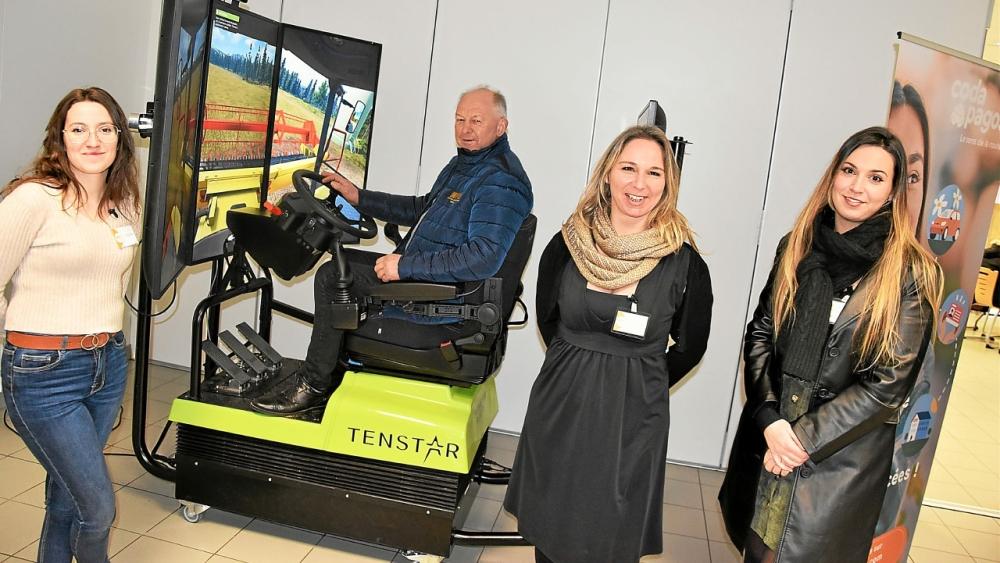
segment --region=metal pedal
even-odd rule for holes
[[[257,349],[265,362],[270,364],[269,368],[278,368],[282,365],[283,358],[277,351],[245,322],[241,322],[236,327],[250,345]]]
[[[261,359],[250,350],[229,331],[224,331],[219,334],[221,340],[249,369],[251,378],[257,379],[266,375],[267,367]]]
[[[211,360],[229,376],[235,385],[231,386],[224,386],[219,388],[219,392],[240,393],[250,386],[251,379],[248,373],[244,369],[239,366],[215,344],[209,340],[202,341],[202,349]]]

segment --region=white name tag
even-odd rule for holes
[[[832,300],[832,304],[831,309],[829,322],[832,324],[836,322],[840,315],[843,309],[845,308],[848,297],[844,297],[843,300],[835,298]]]
[[[115,240],[119,248],[127,248],[139,244],[136,234],[130,225],[127,225],[119,227],[112,227],[112,232],[113,230]]]
[[[613,333],[619,334],[636,338],[644,338],[649,320],[649,316],[644,314],[620,310],[618,310],[616,316],[612,329]]]

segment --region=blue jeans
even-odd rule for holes
[[[8,343],[4,346],[0,366],[4,399],[15,428],[29,449],[46,470],[46,511],[40,540],[37,562],[42,563],[69,563],[74,556],[79,563],[106,563],[110,528],[115,516],[115,497],[103,454],[103,449],[121,404],[126,382],[127,362],[124,350],[124,335],[119,331],[104,347],[93,350],[35,350],[16,347]]]

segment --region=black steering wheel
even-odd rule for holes
[[[353,235],[363,239],[371,239],[377,236],[377,227],[372,217],[359,212],[360,217],[356,225],[349,220],[340,212],[339,208],[333,207],[316,198],[307,181],[311,180],[322,184],[323,176],[317,173],[306,170],[298,170],[293,173],[292,182],[295,189],[310,206],[316,214],[330,225],[347,234]]]

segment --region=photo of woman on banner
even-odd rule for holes
[[[788,235],[780,242],[771,273],[745,335],[744,358],[745,403],[719,498],[728,534],[749,561],[866,562],[889,477],[896,425],[902,404],[913,388],[930,340],[941,284],[939,268],[930,253],[916,242],[907,202],[907,155],[899,139],[883,127],[871,127],[851,135],[839,148]]]
[[[942,268],[943,303],[937,311],[937,326],[915,386],[905,402],[899,418],[893,452],[893,464],[887,483],[886,495],[872,547],[872,556],[884,561],[903,561],[912,541],[929,482],[935,451],[944,431],[944,421],[955,377],[960,342],[964,332],[976,273],[1000,175],[1000,94],[995,67],[966,55],[905,38],[899,46],[888,126],[903,142],[911,167],[922,135],[925,143],[922,211],[918,214],[917,238],[935,254]]]
[[[708,268],[693,244],[694,233],[677,207],[680,176],[666,135],[653,126],[627,128],[607,148],[595,166],[577,208],[546,247],[540,259],[536,300],[538,327],[548,351],[533,387],[504,505],[518,520],[518,531],[536,547],[536,561],[566,563],[632,562],[663,550],[662,507],[670,413],[669,388],[699,363],[707,347],[713,299]]]
[[[985,239],[1000,177],[1000,73],[977,62],[904,41],[900,46],[895,76],[900,92],[895,87],[887,127],[900,137],[910,158],[915,155],[916,123],[926,117],[928,126],[920,126],[926,139],[925,152],[924,200],[918,219],[917,237],[937,256],[945,276],[945,296],[960,288],[971,296],[983,250],[979,241]],[[950,363],[951,359],[939,355],[938,364]]]
[[[929,345],[913,390],[904,402],[896,432],[893,459],[884,502],[876,530],[876,535],[881,535],[907,519],[909,513],[918,511],[920,502],[915,490],[923,491],[929,472],[929,463],[922,472],[917,457],[929,440],[934,428],[940,421],[936,418],[937,406],[931,395],[931,380],[934,363],[934,346]],[[902,141],[907,160],[907,208],[919,240],[930,165],[930,134],[927,113],[919,92],[912,84],[901,84],[897,79],[893,85],[887,128]],[[921,432],[910,431],[915,420]]]
[[[930,155],[930,134],[927,113],[920,94],[912,84],[902,85],[897,79],[893,85],[889,115],[886,127],[902,142],[907,158],[907,205],[911,222],[919,234],[922,222],[924,205],[926,197]]]
[[[962,198],[962,236],[955,240],[953,247],[938,258],[946,272],[954,269],[959,275],[957,279],[946,281],[946,292],[958,288],[973,288],[984,248],[982,243],[987,233],[1000,177],[1000,73],[977,67],[974,73],[955,83],[967,84],[972,91],[965,102],[954,107],[964,108],[966,119],[970,110],[982,111],[982,120],[962,121],[959,128],[955,122],[954,144],[940,167],[939,187],[943,190],[948,186],[957,186]]]

